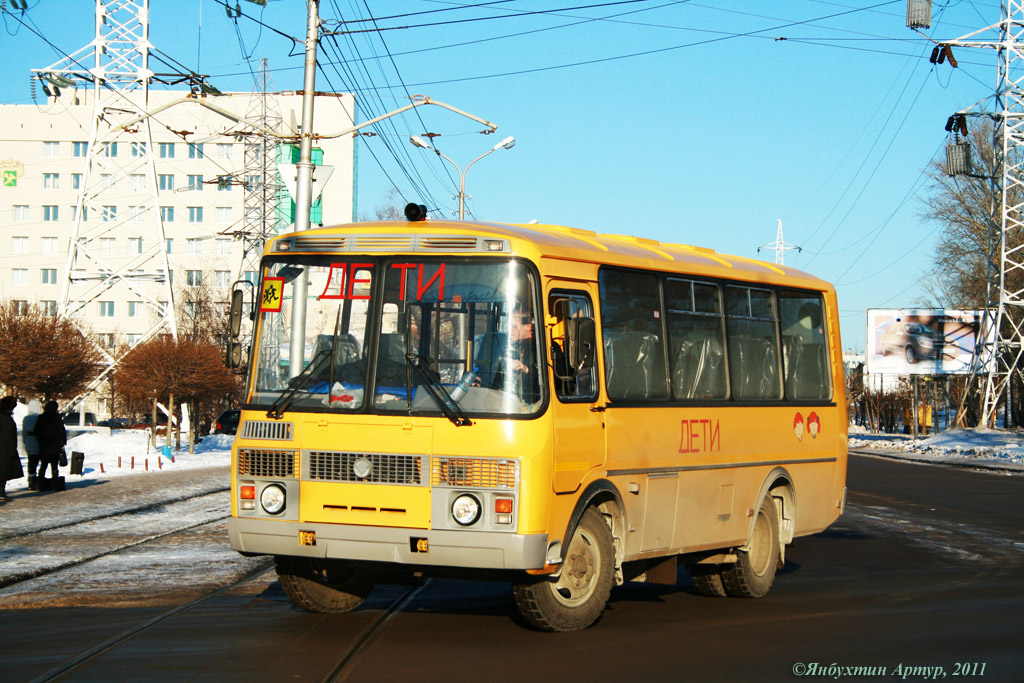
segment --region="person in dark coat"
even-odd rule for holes
[[[56,478],[59,474],[58,461],[67,440],[66,430],[58,411],[58,402],[51,400],[46,403],[43,413],[37,419],[35,425],[35,436],[38,443],[40,464],[39,479],[43,479],[48,465],[51,469],[52,478]]]
[[[23,477],[24,475],[17,444],[17,427],[12,414],[17,402],[14,396],[6,396],[0,400],[0,502],[6,502],[10,499],[6,496],[6,482]]]

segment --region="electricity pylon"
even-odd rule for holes
[[[986,253],[988,278],[987,303],[973,358],[965,398],[973,387],[981,388],[982,404],[979,426],[992,425],[1000,402],[1008,393],[1012,376],[1021,376],[1024,347],[1024,286],[1019,284],[1024,273],[1024,243],[1006,240],[1008,236],[1019,236],[1024,225],[1022,206],[1024,195],[1024,92],[1020,82],[1024,58],[1021,36],[1024,32],[1024,0],[1002,0],[1000,22],[956,39],[939,41],[933,51],[933,62],[949,59],[951,66],[957,66],[950,46],[994,49],[997,55],[997,82],[994,111],[983,112],[981,102],[952,116],[981,115],[990,116],[996,123],[994,144],[996,171],[990,179],[994,195],[999,203],[998,212],[990,223],[989,247]],[[965,419],[966,399],[961,405],[957,420],[962,424]],[[970,174],[969,163],[961,170]]]
[[[96,0],[95,39],[87,46],[46,69],[33,70],[46,92],[59,98],[61,88],[92,85],[93,112],[74,215],[74,223],[63,278],[58,314],[71,317],[112,290],[131,294],[151,311],[153,324],[139,341],[144,342],[164,330],[177,337],[164,227],[161,217],[151,129],[148,117],[126,129],[118,124],[146,111],[150,82],[154,75],[149,66],[149,0]],[[119,361],[105,348],[100,347],[106,366],[82,394],[71,401],[69,407],[99,386]],[[103,252],[100,239],[118,237],[120,245],[129,245],[128,257]],[[126,196],[133,205],[120,207],[112,198],[116,192],[123,204]],[[174,79],[187,80],[188,74],[173,74]]]
[[[784,265],[784,252],[787,250],[794,250],[798,252],[802,251],[801,247],[784,242],[783,235],[782,221],[778,218],[777,236],[774,242],[758,247],[757,251],[768,250],[773,250],[776,254],[775,262],[780,265]]]

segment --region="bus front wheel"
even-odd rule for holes
[[[351,611],[361,605],[374,586],[362,572],[340,563],[310,558],[283,556],[275,556],[276,570],[282,587],[289,598],[296,606],[314,613],[342,613]]]
[[[735,597],[761,597],[767,594],[773,583],[779,557],[779,522],[774,502],[770,495],[765,495],[757,514],[747,550],[737,550],[737,563],[723,567],[721,574],[726,594]]]
[[[532,625],[544,631],[569,631],[585,629],[600,617],[609,597],[614,578],[614,553],[611,531],[599,512],[590,507],[583,515],[571,539],[560,571],[556,577],[530,578],[514,586],[513,592],[518,611]]]

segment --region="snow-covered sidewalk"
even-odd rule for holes
[[[910,435],[890,434],[871,434],[860,427],[851,424],[849,434],[849,449],[868,451],[874,454],[927,463],[1024,473],[1024,429],[952,429],[913,440]]]

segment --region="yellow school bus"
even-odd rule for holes
[[[792,539],[826,529],[843,511],[846,489],[847,419],[835,290],[830,284],[792,268],[695,247],[558,226],[439,221],[357,223],[281,235],[268,242],[254,291],[253,338],[243,410],[232,454],[231,547],[245,555],[273,554],[281,584],[295,605],[316,612],[344,612],[359,606],[374,585],[436,575],[511,581],[516,605],[530,625],[553,632],[586,628],[600,617],[612,588],[632,579],[675,584],[677,564],[687,565],[700,592],[714,596],[760,597],[768,591]],[[242,308],[239,299],[231,320],[236,330]]]

